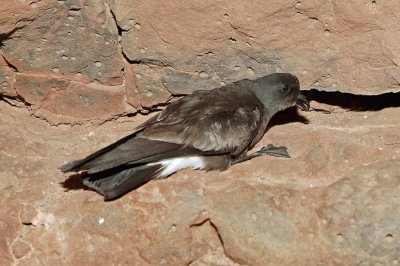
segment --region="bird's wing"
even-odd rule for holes
[[[103,171],[124,165],[143,164],[173,157],[184,156],[201,152],[189,147],[183,147],[183,145],[154,140],[139,138],[135,135],[131,135],[110,145],[90,155],[83,159],[70,162],[60,167],[60,170],[64,172],[87,170],[89,174]]]
[[[265,116],[265,110],[262,104],[256,96],[250,91],[241,88],[229,87],[208,91],[198,91],[179,100],[169,105],[156,117],[143,124],[143,129],[138,135],[139,138],[143,138],[184,145],[186,147],[191,147],[203,151],[208,152],[212,151],[216,153],[229,153],[235,156],[243,152],[247,148],[258,132]]]

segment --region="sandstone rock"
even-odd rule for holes
[[[0,39],[1,41],[6,38],[12,36],[14,33],[28,25],[37,18],[37,15],[45,11],[46,7],[49,3],[54,3],[54,0],[46,0],[38,2],[32,1],[17,1],[19,2],[11,1],[3,1],[0,10],[1,15],[0,20]]]
[[[55,1],[39,3],[46,6],[47,11],[39,13],[31,24],[19,30],[10,38],[3,41],[3,56],[21,73],[38,72],[43,74],[56,73],[60,79],[75,79],[81,75],[88,81],[97,81],[109,85],[122,85],[122,58],[119,52],[117,28],[105,3],[88,0],[76,5],[73,1]]]
[[[40,106],[41,102],[46,99],[51,92],[55,92],[66,89],[70,83],[70,82],[66,80],[62,80],[45,76],[39,77],[33,77],[29,75],[18,74],[17,77],[18,77],[15,86],[16,91],[29,105],[36,105]]]
[[[12,248],[13,248],[13,253],[16,258],[19,259],[27,255],[30,251],[31,250],[29,245],[27,243],[20,241],[16,241],[18,242],[15,242]]]
[[[12,186],[16,186],[18,182],[18,178],[12,174],[5,172],[1,172],[0,175],[0,190],[4,190],[9,188]]]
[[[326,90],[348,92],[359,94],[378,94],[390,91],[399,91],[399,37],[392,33],[400,30],[397,22],[399,7],[395,0],[382,3],[354,0],[344,3],[338,1],[322,4],[309,1],[277,3],[273,2],[241,4],[210,1],[194,2],[164,2],[161,9],[158,2],[140,1],[51,1],[36,2],[20,2],[16,5],[7,0],[2,7],[2,13],[7,14],[0,24],[1,51],[8,64],[2,63],[0,69],[1,93],[15,98],[14,81],[31,74],[33,79],[46,76],[63,82],[100,83],[106,86],[125,86],[126,100],[113,111],[121,114],[151,109],[168,101],[171,95],[181,95],[200,89],[210,89],[244,78],[255,78],[275,71],[288,71],[298,75],[304,88],[315,87]],[[55,120],[51,109],[37,116],[49,120]],[[14,71],[21,73],[14,77]]]
[[[0,210],[0,251],[5,264],[100,264],[187,265],[316,265],[396,264],[399,244],[398,207],[399,180],[397,163],[400,155],[397,130],[399,125],[398,108],[390,108],[375,112],[342,112],[338,109],[329,115],[318,113],[305,113],[310,123],[305,125],[297,122],[272,126],[258,147],[270,143],[288,146],[292,159],[262,157],[233,167],[223,172],[182,171],[164,180],[153,181],[116,201],[104,202],[101,196],[92,191],[81,189],[79,185],[67,190],[60,184],[66,177],[58,172],[57,167],[66,161],[81,157],[127,134],[147,117],[124,118],[95,127],[62,125],[55,127],[30,115],[29,111],[0,102],[0,138],[2,147],[0,172],[10,172],[18,182],[0,191],[0,204],[5,207]],[[14,125],[10,134],[10,124]]]
[[[0,53],[0,95],[5,96],[12,97],[16,97],[17,95],[14,89],[14,81],[15,77],[14,72],[9,66]]]
[[[16,91],[21,98],[30,106],[36,116],[44,115],[51,124],[68,123],[75,123],[85,119],[99,120],[118,115],[129,109],[125,105],[125,94],[123,86],[106,86],[92,83],[88,84],[78,82],[43,76],[37,76],[33,77],[29,75],[17,74],[17,80],[15,86]],[[47,113],[58,114],[57,119],[52,119],[52,116]],[[73,117],[73,119],[68,119],[68,117]]]
[[[132,65],[126,64],[125,73],[126,81],[126,85],[127,102],[133,107],[138,109],[142,109],[142,107],[149,109],[159,104],[167,102],[171,95],[163,86],[159,86],[154,80],[160,79],[160,73],[154,67],[144,65],[140,65],[135,67]]]
[[[377,2],[370,3],[355,0],[346,3],[338,1],[322,4],[318,4],[311,1],[288,2],[248,3],[244,7],[242,3],[226,3],[213,1],[191,2],[164,2],[161,9],[158,2],[136,1],[134,5],[129,1],[117,1],[111,5],[118,24],[122,29],[122,50],[131,62],[152,66],[157,65],[163,79],[156,78],[159,87],[165,86],[173,93],[178,93],[190,77],[190,89],[200,89],[218,87],[221,81],[227,83],[243,78],[252,78],[276,71],[286,71],[293,72],[300,76],[304,87],[314,86],[330,90],[337,90],[356,93],[375,94],[390,91],[399,91],[399,68],[398,64],[400,51],[397,46],[398,36],[392,33],[399,31],[399,25],[394,22],[399,15],[399,7],[395,1]],[[200,74],[207,78],[203,80]]]
[[[22,224],[27,225],[32,225],[34,220],[37,216],[38,214],[36,209],[31,205],[26,205],[21,211],[19,217]]]
[[[101,196],[83,188],[78,178],[61,174],[57,168],[69,160],[80,158],[128,134],[149,116],[138,115],[160,108],[173,97],[201,89],[210,89],[244,78],[255,78],[275,71],[289,71],[299,76],[303,89],[312,86],[325,90],[374,95],[390,91],[399,93],[399,24],[400,4],[396,1],[333,1],[322,3],[315,1],[252,1],[248,3],[208,1],[113,1],[73,0],[16,1],[6,0],[0,5],[0,100],[0,133],[0,265],[96,265],[100,264],[157,265],[399,265],[399,167],[400,149],[397,95],[393,94],[392,108],[355,110],[311,102],[313,107],[329,109],[330,115],[319,112],[301,113],[305,120],[291,110],[276,117],[265,137],[254,150],[269,143],[287,146],[292,159],[261,157],[235,166],[223,172],[182,171],[164,180],[153,181],[116,201],[104,202]],[[123,117],[135,113],[135,117]]]
[[[1,94],[13,97],[22,97],[28,105],[34,105],[35,109],[46,109],[39,116],[49,120],[54,120],[55,116],[53,114],[73,117],[77,119],[84,117],[92,117],[98,112],[103,119],[108,119],[115,114],[120,115],[128,110],[125,101],[113,102],[107,109],[99,100],[108,101],[116,87],[123,85],[123,61],[118,42],[118,31],[106,2],[88,1],[79,2],[71,1],[43,1],[31,3],[29,7],[24,6],[21,16],[17,16],[19,27],[10,30],[10,38],[6,33],[1,39],[2,44],[1,50],[7,64],[2,61],[0,69],[0,80],[2,85]],[[68,105],[65,111],[59,101],[54,99],[54,90],[66,90],[68,95],[76,90],[70,81],[78,82],[83,89],[86,99],[90,98],[91,108],[84,108],[76,112]],[[97,86],[96,83],[101,83],[109,93],[105,96],[92,88]],[[4,12],[14,12],[14,7],[6,4]],[[15,77],[15,91],[13,81]],[[29,19],[30,23],[23,22]],[[110,115],[109,108],[113,109]],[[69,104],[64,102],[64,106]]]
[[[344,178],[329,187],[325,193],[325,201],[319,210],[320,218],[323,222],[323,230],[326,230],[327,241],[330,249],[344,253],[351,254],[356,264],[371,264],[372,261],[386,265],[391,265],[396,264],[400,250],[400,241],[398,237],[400,231],[400,227],[397,222],[399,218],[399,212],[394,211],[400,209],[398,197],[400,190],[400,176],[397,166],[398,159],[394,161],[389,160],[383,163],[373,164],[354,171],[348,178]]]
[[[259,265],[280,264],[285,263],[290,264],[305,258],[301,254],[307,252],[308,255],[316,251],[312,243],[318,241],[313,237],[317,234],[318,229],[313,208],[303,208],[313,201],[311,193],[305,193],[287,188],[271,187],[258,184],[251,185],[237,182],[231,185],[227,185],[221,194],[219,188],[212,191],[207,190],[207,194],[211,199],[213,206],[211,213],[211,219],[219,230],[226,254],[240,264]]]

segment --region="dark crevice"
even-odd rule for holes
[[[7,33],[0,34],[0,48],[4,46],[4,41],[8,39],[16,32],[21,29],[25,27],[26,25],[22,26],[20,26],[15,28],[11,31]]]
[[[22,97],[18,95],[16,96],[9,96],[0,94],[0,101],[3,101],[8,104],[14,107],[21,107],[21,105],[15,104],[15,102],[19,102],[23,104],[25,107],[29,107],[32,105],[29,102],[25,101],[26,100]]]
[[[119,26],[115,15],[112,9],[108,6],[110,12],[113,20],[117,28],[119,39],[119,45],[121,53],[123,58],[128,64],[135,65],[143,64],[144,65],[159,67],[172,67],[164,62],[160,60],[148,59],[141,59],[133,60],[128,57],[123,48],[121,43],[122,37],[123,32],[127,32],[128,31]],[[176,98],[173,94],[167,102],[160,103],[150,106],[141,106],[142,109],[138,109],[137,112],[131,114],[127,113],[127,114],[123,116],[134,116],[138,114],[147,115],[153,112],[162,110],[165,106],[169,104],[170,101]],[[123,74],[125,77],[125,70],[123,67]],[[126,104],[130,105],[129,103]]]
[[[227,253],[225,246],[224,241],[221,234],[220,233],[218,227],[212,222],[210,218],[208,218],[203,221],[199,223],[195,224],[193,224],[189,227],[198,226],[200,226],[208,222],[210,225],[215,231],[217,235],[219,240],[225,256],[235,263],[240,264],[246,264],[245,262],[241,261]]]
[[[225,251],[224,242],[220,233],[217,226],[212,222],[210,218],[207,218],[202,221],[198,223],[192,224],[191,223],[190,228],[195,227],[199,227],[203,225],[208,222],[210,225],[215,231],[215,232],[217,235],[221,245],[224,250],[225,255],[230,258],[231,257],[227,255]]]
[[[210,219],[211,218],[208,218],[198,223],[192,224],[191,223],[190,228],[193,227],[198,227],[203,225],[208,222],[209,222],[210,226],[214,229],[217,234],[217,235],[222,247],[224,248],[224,242],[220,233],[217,227]]]
[[[303,90],[302,93],[311,103],[312,107],[312,101],[329,105],[336,106],[340,107],[349,111],[378,111],[387,108],[396,107],[400,107],[400,92],[393,92],[385,93],[377,95],[359,95],[355,94],[336,91],[323,91],[315,89],[308,90]]]
[[[239,34],[249,38],[255,38],[254,36],[247,33],[241,30],[240,29],[238,26],[235,26],[231,23],[229,23],[229,24],[233,30],[237,32]],[[236,41],[235,39],[231,38],[229,39]]]
[[[122,33],[124,30],[119,26],[115,15],[113,11],[108,5],[107,3],[106,3],[111,14],[113,20],[116,26],[118,35],[118,39],[119,47],[121,51],[123,58],[129,62],[123,50],[121,42],[122,38]],[[125,69],[122,70],[124,74],[125,76]]]
[[[71,11],[80,11],[81,9],[81,7],[77,6],[73,6],[68,9]]]
[[[328,105],[335,106],[342,108],[346,111],[358,112],[367,111],[379,111],[387,108],[400,107],[400,92],[394,93],[394,92],[379,94],[381,95],[360,95],[335,91],[330,92],[313,89],[308,90],[302,90],[301,92],[310,102],[311,107],[310,111],[315,111],[320,113],[323,115],[328,115],[332,112],[322,109],[313,108],[313,102],[316,102]],[[296,107],[292,107],[278,113],[271,119],[268,125],[268,129],[274,126],[297,122],[308,124],[309,120],[303,115],[304,113],[300,111]]]
[[[163,102],[149,106],[143,106],[143,105],[140,107],[144,109],[137,110],[137,114],[138,113],[142,115],[147,115],[154,112],[161,111],[173,101],[177,99],[179,99],[180,96],[172,95],[171,96],[166,102]],[[128,117],[137,115],[136,114],[136,113],[132,114],[127,114]]]
[[[126,30],[119,26],[118,22],[117,21],[116,16],[113,11],[110,7],[108,7],[111,14],[113,20],[116,26],[119,38],[119,44],[123,58],[128,62],[130,61],[129,59],[124,52],[123,48],[121,43],[122,37],[123,32],[126,32],[130,30]]]
[[[4,55],[0,54],[0,56],[2,56],[8,67],[9,67],[15,72],[19,73],[18,69],[17,68],[17,67],[7,60],[7,59]]]
[[[123,29],[118,25],[116,17],[113,11],[110,7],[108,7],[111,14],[113,20],[117,28],[119,38],[120,37],[122,37],[122,32],[126,30]]]
[[[212,56],[215,54],[211,51],[207,51],[207,52],[196,55],[199,57],[206,56]]]
[[[16,97],[12,97],[0,94],[0,101],[2,101],[10,105],[10,106],[17,107],[18,107],[18,105],[14,103],[16,102],[14,101],[17,101]]]
[[[216,225],[209,219],[209,222],[210,224],[217,234],[217,235],[222,247],[224,248],[224,253],[225,251],[225,249],[224,242],[220,233]],[[227,254],[226,255],[229,257]]]
[[[128,63],[133,64],[144,64],[160,66],[166,67],[169,66],[169,65],[159,60],[150,59],[140,60],[142,59],[134,60],[130,59],[125,53],[122,47],[121,43],[120,42],[121,51],[124,58]],[[127,32],[130,30],[126,30],[119,26],[115,15],[112,9],[110,7],[109,9],[111,14],[117,28],[118,32],[119,38],[123,38],[122,37],[123,32]]]
[[[198,227],[201,226],[210,221],[210,219],[208,218],[205,219],[197,223],[194,223],[189,226],[190,228],[194,227]]]
[[[32,222],[22,222],[23,225],[29,226],[33,226]]]
[[[112,9],[108,6],[108,8],[111,14],[113,20],[117,28],[119,39],[119,45],[120,49],[123,59],[124,60],[129,64],[133,65],[138,64],[143,64],[152,66],[163,67],[168,67],[171,66],[159,60],[146,59],[144,60],[131,60],[126,54],[123,48],[121,43],[122,37],[123,32],[126,32],[130,30],[126,30],[119,26],[115,15]],[[169,102],[175,98],[173,95],[167,102],[160,103],[150,106],[141,106],[142,109],[138,109],[137,112],[125,114],[121,116],[136,116],[137,114],[148,115],[148,114],[153,112],[162,110]],[[125,80],[125,67],[121,70],[123,71],[124,78]],[[130,105],[129,103],[126,104]]]
[[[128,62],[132,64],[141,64],[157,66],[162,67],[172,67],[172,66],[160,60],[152,59],[140,59],[132,60],[128,58],[127,57]]]

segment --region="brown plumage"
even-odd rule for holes
[[[299,82],[295,76],[285,73],[276,73],[256,80],[244,80],[216,89],[205,91],[197,91],[170,104],[161,112],[141,125],[130,135],[81,160],[71,162],[59,168],[64,172],[75,171],[87,171],[83,178],[84,184],[104,195],[105,199],[114,199],[142,185],[151,179],[165,177],[180,169],[190,167],[196,169],[212,170],[217,169],[224,170],[232,164],[245,160],[247,151],[253,147],[263,136],[270,118],[279,111],[291,106],[298,104],[307,110],[308,104],[299,92]],[[285,152],[274,147],[268,147],[256,154],[250,155],[249,158],[265,154],[286,156]]]

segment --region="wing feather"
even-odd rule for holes
[[[266,111],[259,99],[250,91],[242,88],[232,87],[226,87],[211,91],[198,91],[179,100],[171,104],[150,122],[146,122],[143,130],[138,135],[139,138],[144,138],[172,143],[181,144],[187,147],[192,147],[204,151],[211,151],[229,153],[236,156],[245,150],[260,131],[265,130],[266,124],[264,120]]]

